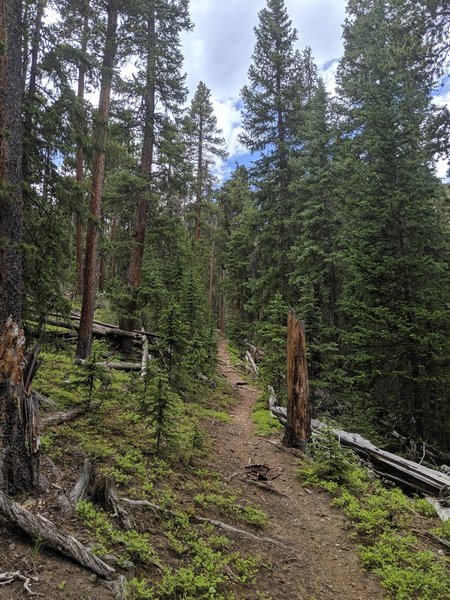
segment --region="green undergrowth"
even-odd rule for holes
[[[358,551],[364,567],[380,576],[382,585],[386,588],[388,598],[394,600],[448,600],[450,585],[449,561],[439,550],[425,542],[427,530],[438,531],[443,535],[446,523],[437,527],[437,520],[433,508],[422,498],[409,498],[398,488],[387,488],[365,468],[359,465],[354,453],[342,447],[331,433],[327,432],[322,437],[315,437],[308,451],[309,456],[302,461],[299,471],[300,477],[305,484],[327,490],[333,497],[332,504],[342,509],[348,518],[351,534],[357,544]]]
[[[255,426],[255,432],[257,436],[268,437],[276,435],[281,431],[283,427],[279,421],[272,416],[268,408],[267,390],[260,388],[260,398],[252,409],[252,420]],[[231,362],[243,375],[243,379],[250,382],[253,385],[260,385],[259,381],[247,373],[245,364],[241,358],[241,354],[238,348],[230,343],[227,347]]]
[[[115,371],[108,372],[108,379],[102,379],[95,365],[91,367],[90,380],[86,381],[86,369],[73,364],[74,346],[67,344],[62,346],[46,345],[42,354],[43,363],[34,384],[36,389],[50,398],[56,404],[44,407],[47,413],[83,405],[87,411],[75,420],[45,429],[42,441],[44,451],[74,482],[80,471],[84,460],[89,457],[98,473],[113,479],[119,496],[149,501],[168,511],[161,514],[137,514],[134,530],[127,531],[120,527],[117,516],[109,514],[90,501],[81,501],[77,508],[79,527],[90,532],[94,552],[101,556],[114,555],[122,568],[134,568],[134,577],[127,575],[129,600],[200,599],[228,600],[244,597],[259,597],[256,589],[258,574],[265,566],[260,558],[239,552],[234,540],[221,535],[209,525],[200,525],[191,521],[193,514],[224,520],[235,526],[253,529],[264,527],[266,516],[260,509],[228,492],[222,477],[209,467],[211,441],[207,433],[207,426],[216,422],[230,422],[229,411],[234,400],[232,388],[218,376],[214,390],[200,382],[194,382],[187,392],[173,388],[162,371],[152,367],[151,378],[145,387],[139,375]],[[160,448],[157,444],[157,425],[154,420],[155,406],[162,411],[167,410],[170,430],[160,429]],[[96,345],[98,361],[111,360],[114,356],[105,344]],[[154,401],[160,395],[160,405]]]
[[[267,406],[267,402],[263,400],[257,402],[252,411],[252,419],[255,426],[255,432],[257,435],[267,437],[275,435],[281,431],[283,427],[279,421],[272,416]]]

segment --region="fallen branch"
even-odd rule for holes
[[[0,586],[4,586],[13,583],[14,580],[18,579],[24,582],[23,586],[30,596],[36,596],[45,597],[45,595],[37,592],[33,592],[30,587],[31,581],[39,582],[39,578],[35,576],[28,575],[28,576],[23,575],[18,571],[14,572],[10,572],[0,573]]]
[[[111,370],[132,371],[140,371],[142,367],[141,363],[123,362],[111,362],[105,361],[107,362],[97,362],[95,366],[106,368]],[[75,359],[75,364],[83,366],[87,363],[86,359]]]
[[[250,352],[248,351],[246,351],[245,356],[246,359],[249,363],[253,371],[257,374],[258,372],[258,368]]]
[[[35,515],[7,497],[4,493],[0,491],[0,514],[23,531],[33,538],[38,539],[47,545],[63,554],[72,558],[101,577],[109,578],[115,571],[114,569],[99,558],[72,536],[64,533],[48,520],[41,516]]]
[[[292,546],[288,546],[279,540],[267,537],[259,536],[250,532],[235,527],[220,521],[189,514],[188,516],[189,520],[198,523],[204,523],[212,525],[227,532],[232,535],[242,538],[274,545],[290,550],[296,550]],[[177,516],[177,512],[165,508],[145,500],[134,500],[123,497],[119,499],[125,503],[134,506],[146,508],[162,514],[167,514],[171,516]]]
[[[65,411],[59,411],[51,414],[41,419],[40,422],[41,429],[42,429],[51,425],[58,425],[64,423],[69,422],[86,413],[87,411],[87,405],[83,405],[71,410]]]

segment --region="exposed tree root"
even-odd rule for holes
[[[39,578],[35,576],[27,575],[23,575],[18,571],[10,572],[0,573],[0,586],[4,586],[13,583],[17,579],[23,582],[23,586],[24,588],[30,596],[36,596],[45,597],[45,595],[37,592],[33,592],[30,587],[31,581],[39,582]]]
[[[297,550],[293,547],[285,544],[279,540],[254,534],[245,530],[240,529],[218,520],[201,517],[189,514],[188,516],[189,520],[198,523],[203,523],[212,525],[236,537],[269,544],[293,551]],[[177,516],[177,513],[145,500],[133,500],[123,497],[119,500],[132,506],[147,508],[156,512],[173,516]]]
[[[10,499],[0,491],[0,514],[33,538],[41,540],[42,542],[55,549],[63,554],[72,558],[101,577],[109,578],[115,571],[112,567],[104,562],[83,545],[75,538],[62,532],[54,525],[44,517],[35,515]]]

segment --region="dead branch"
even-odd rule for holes
[[[36,596],[45,597],[45,595],[37,592],[33,592],[30,587],[31,581],[39,582],[39,578],[35,576],[28,575],[28,576],[23,575],[18,571],[14,572],[10,572],[0,573],[0,586],[10,585],[16,578],[24,582],[23,586],[30,596]]]
[[[65,411],[60,411],[53,413],[48,416],[41,419],[40,421],[41,429],[53,425],[58,425],[64,423],[69,422],[86,413],[87,411],[87,405],[83,405],[71,410]]]
[[[228,533],[233,536],[273,545],[290,550],[296,550],[292,546],[288,546],[279,540],[254,534],[245,530],[239,529],[224,522],[189,514],[188,517],[191,521],[202,524],[203,523],[212,525],[227,532]],[[133,500],[123,497],[119,499],[125,503],[135,506],[146,508],[162,514],[166,514],[172,516],[177,516],[176,512],[162,507],[145,500]]]
[[[96,366],[106,368],[111,370],[132,371],[140,371],[142,367],[141,363],[123,362],[111,362],[105,361],[107,362],[96,362]],[[85,365],[87,361],[84,359],[75,359],[75,364],[80,365]]]
[[[116,571],[99,558],[72,536],[64,533],[49,521],[41,516],[35,515],[7,497],[4,493],[0,491],[0,514],[33,538],[41,540],[45,544],[67,556],[72,558],[101,577],[108,578]]]

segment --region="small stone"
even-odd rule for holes
[[[123,569],[128,570],[133,569],[135,566],[133,562],[131,561],[126,560],[120,563],[122,564],[120,565]]]
[[[16,545],[15,543],[11,543],[10,545],[9,543],[9,550],[14,551],[16,549]]]
[[[89,581],[92,583],[97,583],[98,577],[95,573],[93,573],[89,575]]]

